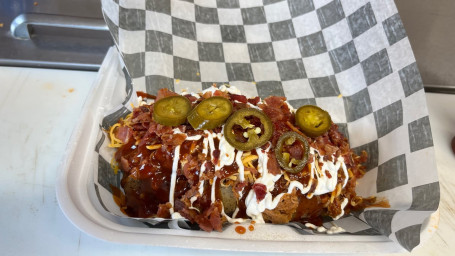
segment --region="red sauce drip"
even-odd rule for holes
[[[246,228],[242,226],[237,226],[235,229],[235,231],[239,234],[245,234],[246,232]]]
[[[249,225],[248,229],[250,230],[248,231],[254,231],[254,226],[253,225]]]

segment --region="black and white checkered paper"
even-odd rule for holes
[[[103,13],[126,68],[126,85],[123,97],[107,114],[100,126],[105,129],[132,110],[128,102],[134,102],[134,90],[141,90],[155,95],[159,88],[165,87],[178,92],[185,88],[196,93],[215,84],[228,83],[238,88],[248,96],[266,97],[270,95],[285,96],[295,108],[305,104],[315,104],[331,113],[332,119],[348,137],[352,148],[357,152],[368,151],[367,173],[357,186],[358,193],[363,196],[375,195],[389,199],[392,208],[371,208],[334,222],[354,235],[384,235],[397,242],[407,250],[411,250],[420,243],[422,225],[437,208],[439,201],[439,186],[434,156],[433,143],[422,81],[405,30],[392,0],[171,0],[102,0]],[[119,185],[119,175],[114,174],[109,164],[113,151],[107,148],[108,141],[101,131],[96,151],[99,156],[95,188],[110,191],[110,184]],[[115,214],[122,215],[117,206],[98,196],[105,209]]]

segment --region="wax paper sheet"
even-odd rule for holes
[[[389,200],[391,208],[372,208],[335,221],[351,235],[384,235],[397,242],[407,250],[411,250],[420,243],[422,225],[437,208],[439,201],[439,186],[434,157],[433,143],[422,81],[403,25],[392,0],[361,1],[341,0],[172,0],[102,0],[103,14],[125,65],[126,83],[115,106],[108,110],[100,126],[106,129],[131,111],[130,103],[136,103],[133,90],[141,90],[155,95],[159,88],[165,87],[178,92],[183,89],[198,92],[212,85],[227,83],[237,87],[248,96],[266,97],[270,95],[285,96],[295,108],[305,104],[315,104],[328,111],[341,130],[349,139],[352,148],[359,153],[363,150],[368,151],[367,173],[357,186],[359,195],[384,197]],[[112,214],[123,215],[112,201],[110,185],[119,185],[120,177],[111,170],[112,150],[107,148],[108,140],[100,128],[99,142],[95,150],[99,160],[95,173],[95,185],[101,204]],[[154,227],[195,228],[185,223],[170,223],[159,220],[146,220]],[[310,234],[297,224],[292,223],[304,234]]]

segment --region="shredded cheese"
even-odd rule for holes
[[[160,148],[161,148],[162,144],[153,144],[155,145],[150,145],[145,147],[150,150],[154,150]]]
[[[110,140],[110,144],[107,146],[113,148],[117,148],[123,145],[123,142],[117,138],[116,138],[114,133],[115,129],[121,125],[120,123],[116,123],[110,128],[109,132]]]
[[[115,157],[112,157],[110,164],[111,168],[117,176],[119,168],[118,162],[115,159]]]
[[[243,165],[249,167],[253,167],[252,161],[256,160],[257,158],[258,160],[258,156],[256,155],[249,155],[247,156],[243,158],[242,157],[242,161]]]

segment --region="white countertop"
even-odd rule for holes
[[[3,255],[144,255],[234,255],[240,254],[232,252],[221,252],[135,245],[123,245],[106,242],[89,236],[80,231],[68,221],[61,211],[56,199],[55,185],[59,164],[74,126],[77,124],[79,115],[92,83],[97,75],[93,72],[5,67],[0,67],[0,115],[2,119],[0,126],[0,134],[2,141],[0,148],[0,161],[4,166],[0,172],[0,213],[3,217],[0,221],[0,246]],[[455,175],[454,171],[455,157],[450,148],[450,140],[455,134],[455,95],[427,94],[428,104],[441,186],[440,221],[438,232],[423,245],[413,251],[412,255],[450,255],[455,248]],[[240,255],[260,255],[242,253]]]

